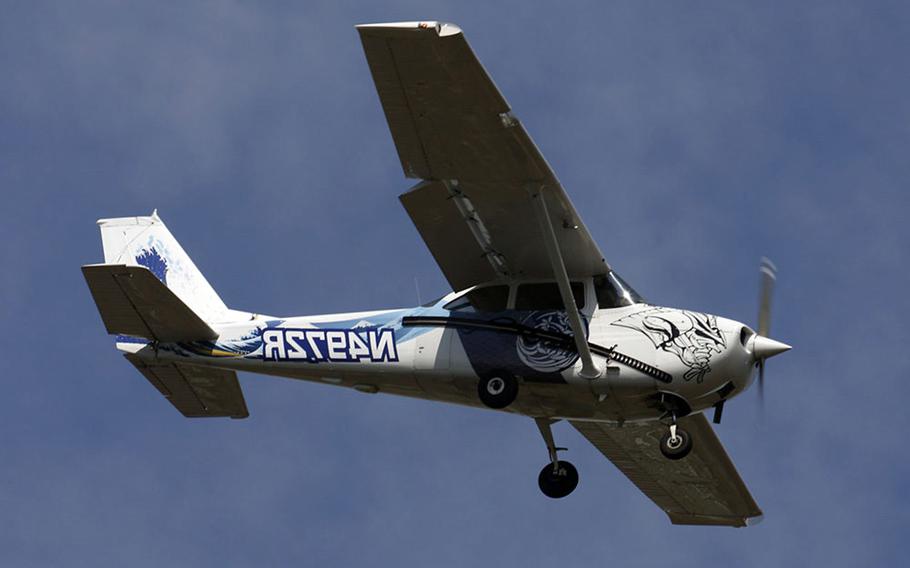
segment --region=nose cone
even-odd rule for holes
[[[754,357],[757,360],[763,360],[787,351],[791,349],[791,346],[781,342],[760,335],[756,335],[752,338],[750,347]]]

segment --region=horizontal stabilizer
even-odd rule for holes
[[[178,363],[150,362],[132,354],[124,355],[166,399],[183,415],[190,418],[203,417],[229,417],[237,419],[249,417],[241,386],[234,371]]]
[[[178,342],[215,339],[218,335],[203,320],[149,270],[142,266],[100,264],[82,266],[83,273],[108,333],[134,336],[162,342]]]

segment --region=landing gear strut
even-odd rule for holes
[[[669,429],[660,439],[660,450],[665,457],[672,460],[678,460],[687,456],[692,448],[692,439],[688,432],[677,425],[678,417],[683,417],[691,414],[691,407],[684,398],[674,393],[666,392],[660,392],[659,405],[665,411],[664,420],[669,419]]]
[[[534,419],[546,443],[551,462],[544,466],[538,477],[538,483],[541,490],[546,496],[555,499],[566,497],[576,488],[579,479],[577,470],[570,462],[558,459],[557,452],[566,448],[556,448],[550,427],[555,420],[540,418]]]
[[[672,460],[678,460],[683,458],[688,455],[692,448],[692,439],[688,432],[682,428],[678,427],[675,414],[674,414],[668,431],[660,438],[660,449],[664,456]]]

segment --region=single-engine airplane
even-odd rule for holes
[[[116,347],[184,416],[246,418],[248,413],[236,370],[339,385],[367,393],[386,393],[500,410],[534,418],[550,456],[538,477],[540,489],[550,498],[566,497],[578,484],[576,467],[559,457],[550,424],[566,419],[677,524],[746,526],[762,514],[702,412],[714,408],[714,422],[719,424],[725,402],[749,388],[757,367],[760,387],[766,359],[791,348],[768,337],[774,266],[763,262],[758,328],[713,315],[648,304],[610,267],[552,171],[472,51],[458,26],[437,21],[357,25],[371,73],[406,177],[422,180],[399,198],[455,293],[415,308],[297,317],[276,317],[229,309],[157,215],[99,220],[105,262],[81,267],[108,333],[116,335]]]

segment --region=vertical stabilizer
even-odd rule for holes
[[[147,268],[202,319],[207,322],[225,321],[229,316],[227,307],[159,217],[156,210],[151,216],[102,219],[98,221],[101,232],[105,264],[124,264],[130,266],[143,266]]]

